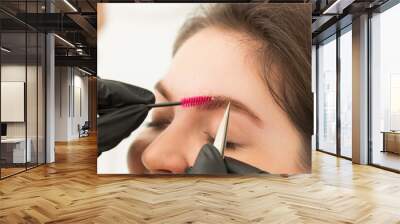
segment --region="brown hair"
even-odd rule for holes
[[[173,56],[182,44],[193,35],[204,28],[213,26],[227,30],[243,33],[258,43],[259,47],[255,48],[260,63],[262,76],[275,101],[285,111],[292,122],[303,137],[304,151],[301,156],[302,162],[306,169],[310,169],[311,159],[311,136],[313,133],[313,98],[311,90],[311,31],[310,27],[311,15],[311,9],[310,5],[304,4],[293,4],[234,3],[230,4],[214,4],[206,8],[203,8],[200,15],[197,15],[186,21],[180,31],[173,48]]]

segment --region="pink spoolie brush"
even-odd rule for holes
[[[179,101],[175,102],[166,102],[153,104],[149,104],[146,106],[150,108],[161,107],[175,106],[179,105],[183,107],[183,108],[187,108],[204,105],[210,103],[213,99],[213,97],[209,96],[196,96],[194,97],[190,97],[184,98]]]

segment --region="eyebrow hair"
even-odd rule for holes
[[[201,109],[210,110],[221,109],[225,109],[227,106],[229,102],[232,109],[233,110],[235,110],[247,116],[252,120],[259,126],[260,126],[261,119],[247,106],[241,102],[237,100],[230,97],[224,96],[218,95],[220,96],[213,96],[212,95],[213,99],[210,103],[202,105],[203,106],[198,106],[195,108]]]
[[[246,117],[248,117],[259,126],[260,126],[261,119],[247,106],[241,102],[230,97],[224,96],[218,95],[220,96],[212,96],[213,100],[209,103],[199,106],[194,107],[195,109],[206,110],[212,110],[223,109],[227,107],[228,103],[232,104],[231,105],[231,109],[241,113],[248,116]],[[161,81],[158,81],[156,85],[155,84],[155,88],[168,102],[171,98],[170,94]]]

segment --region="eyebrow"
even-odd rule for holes
[[[219,96],[213,96],[212,95],[213,99],[210,103],[204,105],[195,107],[196,109],[205,110],[225,109],[229,102],[231,106],[231,109],[241,113],[247,116],[248,117],[259,126],[261,125],[261,119],[247,106],[241,102],[230,97],[218,95]],[[155,89],[168,101],[170,101],[171,97],[170,93],[169,92],[165,87],[161,81],[160,81],[155,85]]]
[[[156,90],[168,101],[170,101],[171,97],[169,93],[161,81],[158,81],[155,86],[155,90]]]

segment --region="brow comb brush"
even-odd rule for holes
[[[214,98],[211,96],[196,96],[192,97],[183,98],[179,101],[171,102],[166,102],[151,104],[147,104],[147,107],[150,108],[164,107],[175,106],[180,106],[184,108],[188,108],[198,106],[204,105],[209,103],[213,101]]]

